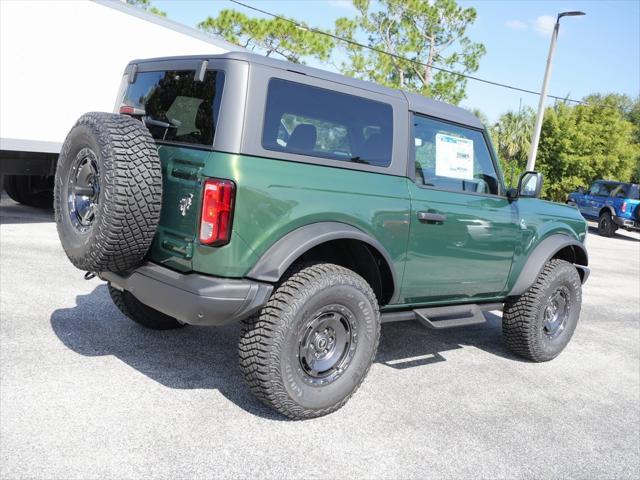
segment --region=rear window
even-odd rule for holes
[[[206,71],[203,81],[195,80],[195,71],[191,70],[177,71],[143,72],[137,74],[135,82],[129,85],[122,104],[140,109],[146,117],[145,122],[153,137],[159,141],[206,145],[211,147],[214,139],[224,81],[224,73],[219,71]]]
[[[273,78],[269,83],[265,116],[262,138],[262,147],[268,150],[327,158],[337,160],[385,167],[391,164],[393,131],[393,111],[389,104],[294,82]]]

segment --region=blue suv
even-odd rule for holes
[[[598,221],[598,233],[603,236],[612,237],[618,228],[640,231],[640,202],[639,198],[640,188],[638,184],[626,183],[603,180],[596,180],[588,191],[581,188],[576,192],[569,194],[567,203],[576,206],[585,218]]]

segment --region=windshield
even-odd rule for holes
[[[206,145],[210,147],[213,143],[223,88],[224,74],[219,71],[206,71],[203,81],[195,80],[195,71],[191,70],[182,71],[138,72],[134,83],[128,85],[122,105],[132,107],[142,116],[154,139],[161,141]]]

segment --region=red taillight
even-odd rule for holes
[[[627,202],[623,202],[621,207],[621,211],[622,213],[626,213],[627,209]]]
[[[145,114],[145,110],[141,108],[129,106],[127,105],[122,105],[119,109],[119,113],[121,114],[137,116],[144,116]]]
[[[235,187],[234,183],[228,180],[224,180],[212,179],[205,182],[204,186],[200,229],[199,238],[200,242],[204,244],[217,246],[228,243],[230,238],[234,196],[235,192]]]

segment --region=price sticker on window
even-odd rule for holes
[[[474,164],[474,149],[472,140],[441,133],[436,135],[436,175],[446,177],[469,180],[474,178],[473,166]]]

